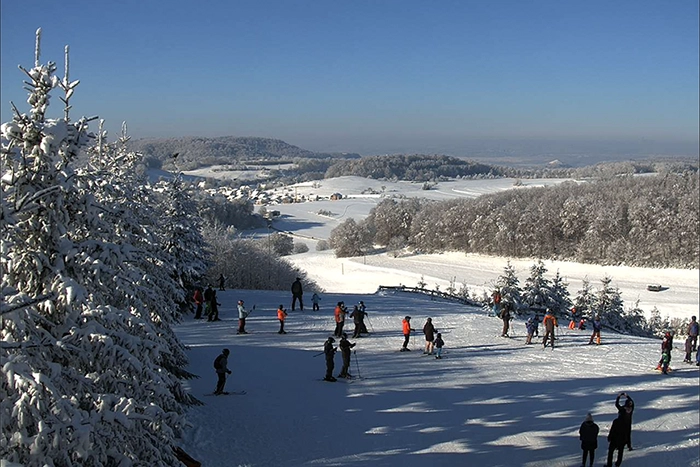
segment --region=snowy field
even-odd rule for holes
[[[563,322],[554,349],[524,345],[524,322],[515,320],[511,339],[499,337],[502,322],[479,309],[411,294],[326,293],[322,296],[321,311],[290,312],[286,326],[288,334],[279,336],[275,308],[281,303],[290,306],[290,293],[262,291],[219,291],[222,321],[213,323],[189,318],[176,331],[189,348],[190,370],[202,377],[189,383],[191,392],[206,404],[190,410],[191,427],[187,432],[182,447],[207,467],[254,466],[577,466],[581,464],[578,429],[588,411],[601,428],[596,465],[602,465],[607,447],[606,437],[616,413],[614,398],[621,390],[631,394],[636,403],[632,437],[635,450],[625,453],[624,466],[699,466],[699,368],[682,363],[681,342],[677,342],[671,366],[677,369],[668,377],[653,370],[659,358],[660,341],[603,333],[601,346],[588,346],[589,331],[569,331]],[[325,366],[321,345],[334,328],[332,306],[341,299],[350,306],[362,299],[368,306],[370,335],[357,340],[350,371],[355,378],[334,383],[322,382]],[[401,352],[401,319],[411,314],[413,327],[420,330],[429,315],[445,339],[445,360],[422,355],[423,337],[419,332],[411,344],[412,352]],[[230,349],[228,391],[246,390],[246,395],[208,396],[217,382],[211,362],[225,346]],[[236,335],[235,303],[239,298],[258,306],[247,322],[248,335]],[[336,355],[336,376],[341,366],[340,355]]]
[[[636,402],[632,439],[636,450],[625,452],[624,466],[699,466],[700,393],[697,367],[682,363],[682,337],[676,343],[671,366],[677,368],[669,377],[653,371],[660,355],[660,340],[603,333],[602,346],[588,346],[589,331],[569,331],[562,322],[554,351],[539,344],[526,346],[523,321],[515,320],[513,338],[499,338],[502,322],[479,309],[414,295],[376,293],[378,285],[416,285],[422,277],[428,287],[444,290],[452,279],[478,293],[489,289],[509,259],[454,253],[397,257],[386,255],[336,259],[331,251],[315,252],[315,244],[348,217],[363,219],[382,197],[360,193],[367,188],[411,196],[425,195],[418,185],[344,177],[323,181],[321,187],[308,184],[290,188],[298,194],[342,192],[348,199],[274,206],[283,213],[273,226],[308,244],[310,252],[288,257],[324,289],[320,311],[289,312],[286,335],[279,335],[275,310],[280,303],[290,308],[290,292],[250,291],[219,291],[222,322],[209,323],[188,318],[176,331],[189,348],[190,370],[202,377],[189,383],[192,393],[206,404],[190,410],[191,427],[183,440],[183,448],[207,467],[252,466],[579,466],[581,453],[577,430],[589,411],[601,428],[595,466],[605,462],[607,433],[616,414],[614,399],[621,390],[630,393]],[[584,277],[596,288],[605,274],[612,277],[626,304],[638,300],[646,312],[655,306],[665,315],[687,317],[698,312],[698,270],[609,267],[562,262],[545,262],[552,277],[557,270],[568,279],[570,294],[575,295]],[[352,381],[324,382],[323,342],[334,330],[332,307],[341,300],[351,307],[361,299],[368,305],[370,336],[358,339],[351,365]],[[405,315],[413,316],[413,327],[420,330],[429,315],[447,342],[444,361],[422,355],[423,337],[419,331],[412,343],[413,352],[397,352],[402,342],[401,321]],[[472,196],[513,187],[513,180],[458,181],[427,192],[434,196]],[[247,391],[247,395],[208,396],[217,382],[211,362],[226,347],[232,350],[228,365],[233,371],[226,389]],[[247,322],[251,335],[236,336],[235,303],[239,298],[258,306]],[[511,260],[522,282],[533,260]],[[662,292],[647,292],[649,282],[670,287]],[[333,212],[331,216],[318,216],[319,209]],[[335,375],[340,371],[341,359],[337,354]]]

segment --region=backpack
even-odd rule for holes
[[[214,361],[213,365],[215,369],[219,369],[221,365],[221,361],[223,357],[223,355],[218,355]]]

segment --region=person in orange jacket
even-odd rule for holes
[[[278,319],[280,323],[280,329],[277,334],[286,334],[286,331],[284,331],[284,323],[287,316],[287,313],[282,304],[280,304],[277,310],[277,313]]]
[[[411,328],[410,324],[411,316],[406,316],[402,322],[403,328],[404,341],[403,346],[400,350],[402,352],[411,350],[407,347],[409,342],[410,337],[410,333],[416,329]]]
[[[334,313],[336,323],[336,327],[334,333],[334,337],[342,337],[343,330],[345,318],[347,311],[346,306],[345,308],[344,302],[340,301],[335,308]]]
[[[545,329],[545,335],[543,339],[543,347],[546,347],[547,345],[548,338],[551,339],[551,343],[552,349],[554,346],[554,338],[555,340],[554,332],[554,328],[559,326],[558,325],[557,321],[553,314],[551,309],[547,309],[546,315],[543,320],[543,325]]]
[[[195,319],[201,319],[202,317],[203,306],[204,300],[201,287],[197,286],[194,291],[193,300],[196,305],[196,310]]]

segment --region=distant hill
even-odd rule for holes
[[[131,149],[144,154],[150,161],[150,166],[160,166],[168,170],[194,170],[198,168],[216,165],[232,165],[248,163],[255,160],[255,164],[291,162],[296,159],[352,159],[359,158],[359,154],[333,153],[317,153],[291,145],[281,140],[257,137],[243,137],[225,136],[212,138],[196,137],[185,137],[161,139],[144,139],[134,140],[130,142]],[[174,162],[178,163],[176,168]]]

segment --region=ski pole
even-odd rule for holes
[[[313,357],[316,357],[321,355],[325,353],[325,351],[323,351],[317,354],[313,355]]]
[[[361,378],[360,369],[358,359],[356,353],[356,351],[353,351],[353,353],[355,357],[356,364],[358,376],[358,378]]]

